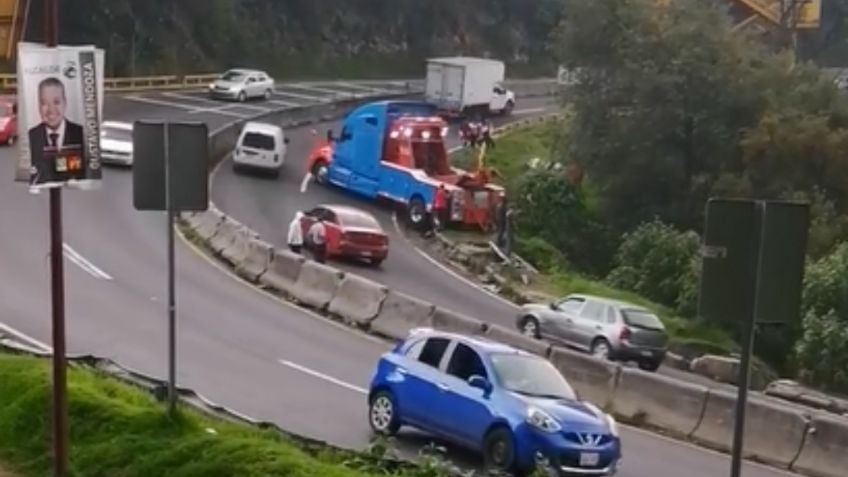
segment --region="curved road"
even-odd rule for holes
[[[180,241],[177,245],[178,384],[195,389],[214,401],[259,419],[271,421],[290,431],[349,447],[365,447],[370,436],[365,416],[364,393],[376,358],[390,346],[280,301],[236,279]],[[110,358],[141,372],[164,379],[166,367],[165,258],[165,227],[163,214],[134,211],[131,202],[131,173],[123,169],[108,169],[102,191],[65,193],[66,288],[69,353],[88,353]],[[46,194],[33,196],[21,185],[12,183],[16,148],[0,152],[0,227],[0,322],[45,343],[50,341],[50,318],[47,209]],[[625,427],[623,431],[625,458],[622,477],[654,477],[658,475],[686,475],[690,477],[712,477],[728,473],[729,457]],[[110,119],[166,118],[205,120],[212,129],[259,110],[262,106],[225,106],[183,93],[174,95],[154,94],[138,98],[108,97],[105,115]],[[746,477],[776,477],[787,473],[746,462]],[[259,197],[256,189],[280,189],[280,183],[256,181],[258,185],[240,187],[242,197]],[[400,441],[405,453],[411,453],[425,440],[414,434]],[[293,90],[275,97],[280,106],[305,93]],[[279,225],[269,224],[270,231],[263,231],[271,240],[280,236]],[[273,205],[262,201],[257,210],[273,210]],[[455,305],[460,312],[464,295],[460,291]],[[460,461],[474,464],[465,454],[455,454]],[[301,195],[276,200],[303,200]],[[386,264],[402,259],[394,254]],[[291,131],[297,137],[303,137],[304,131]]]

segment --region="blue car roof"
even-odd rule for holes
[[[444,331],[426,327],[419,327],[411,330],[404,342],[408,342],[409,340],[424,337],[441,337],[461,341],[475,348],[479,351],[488,354],[499,353],[516,354],[530,356],[537,356],[533,354],[512,346],[478,335],[471,335],[453,332]]]

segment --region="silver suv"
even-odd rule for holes
[[[665,357],[668,338],[663,324],[655,314],[644,308],[628,303],[590,295],[572,294],[546,305],[540,304],[527,304],[522,307],[516,321],[517,328],[524,334],[536,339],[542,338],[568,346],[591,352],[594,356],[604,359],[624,361],[636,361],[641,369],[651,371],[657,370]]]

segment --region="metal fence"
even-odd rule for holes
[[[154,90],[181,89],[191,89],[201,87],[213,81],[219,74],[196,74],[180,76],[174,75],[106,78],[104,84],[106,91],[115,92],[124,92]],[[15,74],[0,74],[0,90],[7,91],[15,91],[17,86],[17,79]]]

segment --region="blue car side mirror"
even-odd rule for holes
[[[478,375],[473,375],[469,377],[468,382],[470,386],[483,390],[485,393],[489,393],[491,390],[491,384],[487,379],[482,376]]]

